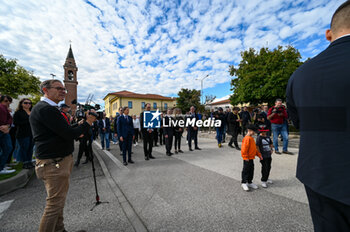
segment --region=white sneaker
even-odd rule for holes
[[[261,182],[261,184],[263,188],[267,188],[268,187],[267,182]]]
[[[14,170],[4,170],[4,169],[0,171],[0,175],[3,174],[10,174],[16,171]]]
[[[136,145],[138,144],[134,144],[134,147],[138,146]]]
[[[253,183],[249,184],[248,182],[248,187],[255,189],[258,189],[258,186],[255,184]]]
[[[244,191],[249,191],[249,188],[247,184],[246,183],[242,183],[241,185]]]
[[[273,181],[270,179],[268,179],[267,182],[269,184],[273,184]]]

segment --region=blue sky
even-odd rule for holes
[[[252,0],[224,1],[196,0],[183,1],[113,0],[59,0],[37,1],[0,0],[0,53],[9,58],[16,58],[21,65],[34,72],[42,80],[50,79],[50,73],[56,74],[58,79],[63,79],[63,65],[68,51],[70,39],[78,68],[78,100],[84,102],[89,93],[94,93],[94,101],[102,104],[102,98],[109,92],[127,90],[139,93],[152,93],[175,97],[181,88],[200,89],[200,79],[209,74],[209,78],[204,80],[204,95],[211,94],[220,99],[227,98],[230,93],[230,83],[231,77],[228,72],[229,64],[237,65],[240,61],[240,52],[252,47],[258,49],[267,45],[271,50],[279,45],[292,45],[301,52],[303,59],[314,56],[327,47],[328,43],[323,36],[328,27],[333,12],[344,0],[315,0],[311,1],[297,0]]]

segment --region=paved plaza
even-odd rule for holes
[[[253,181],[259,185],[259,189],[244,193],[240,185],[240,179],[242,167],[242,160],[239,151],[231,148],[225,143],[223,148],[219,149],[215,140],[207,138],[199,138],[199,145],[203,150],[188,151],[184,138],[182,142],[183,154],[176,154],[170,157],[166,156],[164,146],[154,147],[155,160],[144,161],[142,144],[133,148],[133,158],[136,163],[123,166],[118,145],[111,145],[111,151],[101,150],[98,141],[94,144],[96,171],[99,191],[101,199],[110,203],[97,206],[92,212],[95,195],[91,168],[91,164],[81,165],[73,171],[70,188],[65,209],[65,223],[67,231],[75,231],[79,229],[84,229],[88,231],[269,231],[314,231],[303,186],[295,177],[297,155],[273,155],[272,169],[270,177],[274,182],[265,190],[260,185],[260,164],[257,158],[255,162],[255,175]],[[45,202],[45,190],[41,181],[37,180],[34,176],[26,187],[16,191],[0,197],[0,231],[37,231]],[[297,154],[297,148],[288,149]]]

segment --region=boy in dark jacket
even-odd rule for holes
[[[271,156],[273,149],[273,144],[271,139],[268,135],[267,137],[267,132],[269,131],[268,127],[264,124],[260,124],[259,131],[260,132],[256,140],[256,145],[258,150],[262,155],[263,159],[260,162],[262,166],[261,173],[262,173],[261,182],[262,187],[266,188],[268,187],[268,183],[272,184],[272,181],[268,179],[270,173],[272,160]]]

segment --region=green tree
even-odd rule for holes
[[[32,106],[36,105],[40,100],[42,96],[42,94],[35,94],[30,97],[29,98],[32,102]]]
[[[39,78],[34,76],[32,72],[27,70],[21,66],[16,63],[18,62],[14,59],[7,59],[2,55],[0,53],[0,93],[3,94],[9,95],[14,98],[16,98],[20,95],[27,95],[29,94],[34,95],[40,93],[40,82]]]
[[[291,46],[284,47],[278,46],[278,48],[271,51],[267,48],[261,48],[259,52],[256,52],[252,47],[247,51],[242,52],[241,55],[242,59],[237,68],[232,65],[229,66],[229,72],[231,76],[238,77],[231,80],[231,89],[233,93],[230,98],[232,106],[241,103],[249,103],[254,105],[264,103],[274,104],[274,101],[278,98],[285,99],[286,95],[286,87],[289,79],[292,74],[302,63],[300,60],[301,56],[298,50]]]
[[[195,106],[197,110],[202,110],[205,108],[201,105],[200,100],[201,92],[198,90],[193,89],[191,90],[182,88],[178,93],[178,98],[176,99],[177,103],[177,107],[179,107],[182,111],[183,113],[189,111],[191,106]]]

